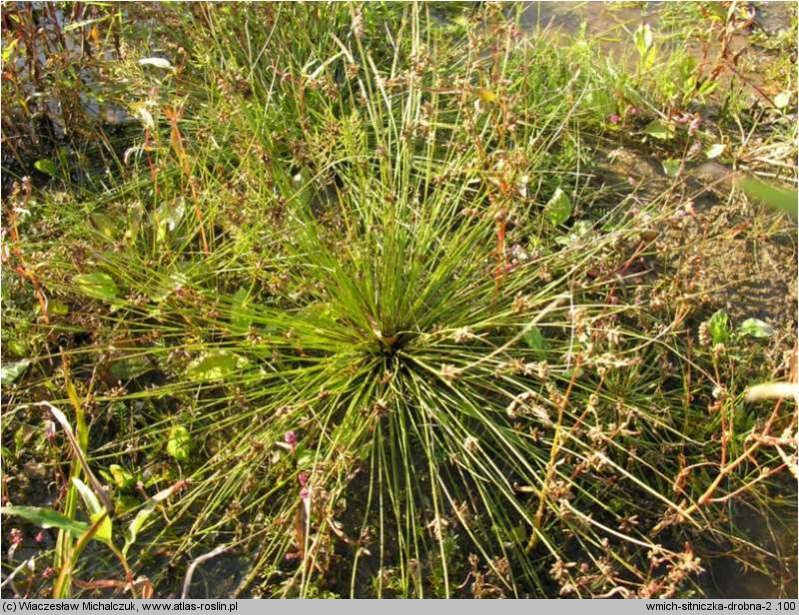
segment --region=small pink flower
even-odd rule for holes
[[[300,497],[303,501],[307,501],[310,497],[310,489],[307,487],[303,487],[300,491]]]
[[[621,117],[617,114],[613,114],[608,117],[608,120],[610,123],[615,125],[620,123],[621,121]]]
[[[639,111],[637,107],[630,107],[628,110],[628,114],[634,116],[639,114]]]
[[[305,487],[307,485],[308,479],[308,474],[305,472],[300,472],[298,476],[298,481],[301,487]]]
[[[10,536],[12,544],[14,547],[21,545],[23,541],[23,535],[21,530],[17,528],[12,528],[10,531]]]
[[[56,435],[56,427],[54,422],[49,420],[44,421],[44,434],[47,440],[51,442],[55,439]]]
[[[691,135],[695,134],[699,128],[702,122],[701,116],[697,115],[690,123],[688,130],[688,134]]]
[[[55,576],[55,569],[52,567],[48,567],[43,570],[42,575],[43,579],[49,579]]]
[[[45,535],[44,531],[40,531],[36,534],[35,538],[35,542],[39,544],[43,543],[45,539]]]
[[[297,444],[298,439],[296,433],[293,431],[287,431],[284,436],[284,442],[290,446],[292,453],[295,449]]]

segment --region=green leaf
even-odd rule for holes
[[[760,339],[766,339],[770,337],[774,334],[774,329],[768,323],[756,318],[749,318],[742,322],[738,329],[738,333],[743,336],[748,336]]]
[[[717,143],[712,145],[706,150],[705,154],[707,159],[714,159],[720,156],[724,151],[726,146],[722,143]]]
[[[124,239],[131,243],[133,243],[138,235],[142,220],[144,216],[144,208],[140,202],[136,202],[127,208],[127,228],[124,234]]]
[[[12,339],[7,342],[7,347],[11,355],[20,356],[27,354],[29,347],[29,345],[26,340]]]
[[[708,331],[714,344],[725,343],[729,340],[730,336],[729,318],[724,310],[719,310],[714,313],[708,321]]]
[[[559,245],[569,245],[586,237],[591,232],[593,227],[591,222],[584,220],[578,220],[573,226],[568,233],[555,238],[555,242]]]
[[[713,2],[709,2],[702,6],[709,12],[711,17],[716,20],[723,20],[728,17],[728,12],[727,8],[724,4],[720,3]]]
[[[106,214],[98,212],[90,213],[90,220],[92,225],[104,236],[110,239],[114,237],[118,228],[117,224],[114,218]]]
[[[713,93],[717,89],[719,85],[719,81],[715,80],[710,80],[702,82],[698,89],[698,95],[701,97],[706,97]]]
[[[104,17],[88,19],[70,23],[64,26],[62,30],[64,33],[79,29],[89,25],[101,22],[106,20],[110,16],[102,16]]]
[[[109,467],[109,471],[117,488],[124,491],[132,488],[135,486],[136,480],[133,474],[118,464],[111,464]]]
[[[667,159],[662,161],[662,165],[665,172],[667,176],[672,177],[676,177],[680,170],[682,162],[680,159]]]
[[[657,139],[662,140],[670,140],[674,135],[674,131],[672,127],[659,119],[655,119],[648,124],[644,129],[644,133]]]
[[[88,296],[97,299],[108,301],[112,301],[117,298],[118,290],[114,280],[106,273],[94,273],[73,276],[73,281],[77,286],[79,291]]]
[[[52,177],[54,177],[57,173],[57,169],[55,164],[52,160],[48,159],[37,160],[34,164],[34,167],[39,171]]]
[[[87,509],[90,514],[95,514],[103,511],[104,510],[97,497],[85,483],[76,477],[72,477],[71,480],[81,496]]]
[[[652,47],[654,40],[653,33],[649,24],[640,24],[633,36],[635,45],[642,59],[644,58]]]
[[[137,514],[126,529],[124,538],[125,542],[122,551],[126,556],[128,550],[135,542],[138,536],[138,534],[144,527],[148,519],[152,514],[154,510],[154,505],[149,504],[137,513]]]
[[[23,374],[25,370],[30,364],[30,359],[22,359],[20,360],[9,364],[3,365],[0,369],[0,384],[6,386],[12,383]]]
[[[63,316],[69,314],[69,306],[61,301],[55,300],[48,301],[47,310],[49,315]]]
[[[4,64],[9,62],[11,58],[13,51],[21,39],[17,38],[12,38],[5,47],[2,52],[2,61]]]
[[[31,433],[26,427],[21,425],[15,432],[14,437],[14,449],[17,455],[23,453],[28,440],[29,440]]]
[[[94,536],[95,539],[107,544],[112,544],[112,522],[110,517],[107,512],[104,510],[89,517],[94,524],[100,517],[104,517],[97,531]]]
[[[109,369],[110,374],[119,380],[128,380],[139,376],[152,370],[154,366],[143,356],[134,356],[114,362]]]
[[[218,380],[223,379],[233,373],[238,369],[244,367],[248,363],[246,359],[237,355],[224,351],[218,351],[203,355],[188,366],[186,374],[189,378],[197,380]]]
[[[112,522],[107,512],[100,503],[96,494],[84,483],[76,477],[72,477],[72,482],[78,491],[90,515],[90,518],[93,524],[102,517],[104,517],[99,527],[94,535],[94,538],[104,543],[111,544],[112,540]]]
[[[191,439],[188,431],[183,425],[176,425],[171,428],[168,439],[167,446],[167,453],[177,461],[185,461],[189,459],[191,447]]]
[[[155,212],[158,228],[158,240],[161,241],[167,236],[167,231],[173,232],[180,223],[186,212],[185,201],[182,197],[173,201],[165,203]]]
[[[159,492],[148,500],[129,525],[125,532],[125,543],[122,552],[126,555],[129,548],[136,541],[138,534],[144,527],[148,518],[149,518],[155,509],[156,505],[164,501],[180,488],[177,483]]]
[[[315,455],[315,451],[302,443],[299,443],[296,448],[296,464],[298,469],[311,469],[313,466]]]
[[[779,209],[789,214],[792,218],[797,219],[797,202],[799,199],[799,195],[795,189],[780,188],[752,178],[746,178],[738,182],[738,184],[750,198],[759,200],[776,209]]]
[[[55,528],[66,532],[77,538],[84,534],[89,529],[89,525],[83,522],[68,517],[56,511],[49,509],[31,506],[24,506],[11,505],[0,508],[0,513],[20,517],[38,526],[46,529]]]
[[[549,221],[554,225],[558,225],[562,224],[568,220],[572,213],[572,204],[570,199],[566,193],[559,187],[558,187],[544,208],[544,213]]]
[[[525,334],[523,338],[528,347],[537,352],[544,352],[547,348],[547,341],[537,326],[533,326]]]

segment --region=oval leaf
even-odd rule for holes
[[[528,347],[537,352],[541,352],[545,351],[547,347],[547,343],[545,338],[537,326],[533,326],[524,336],[524,340]]]
[[[641,57],[646,56],[647,52],[651,49],[654,42],[654,36],[651,27],[647,24],[640,24],[633,36],[635,45]]]
[[[674,132],[671,126],[667,125],[662,120],[657,119],[650,122],[644,129],[644,133],[657,139],[662,140],[669,140],[674,136]]]
[[[191,441],[189,432],[184,426],[178,425],[174,425],[170,431],[167,446],[167,453],[177,461],[184,461],[188,460],[190,455]]]
[[[234,354],[223,351],[220,351],[203,355],[188,366],[186,374],[189,378],[200,380],[220,380],[235,372],[239,368],[244,367],[247,363],[246,359]]]
[[[545,206],[544,211],[547,218],[552,224],[557,225],[562,224],[568,220],[572,213],[572,204],[570,198],[559,186]]]
[[[730,336],[729,320],[725,310],[719,310],[714,313],[708,321],[708,331],[714,344],[724,343],[728,341]]]
[[[758,339],[766,339],[770,337],[774,334],[774,329],[768,323],[756,318],[749,318],[742,322],[738,329],[739,334],[752,337]]]
[[[152,370],[154,368],[145,356],[132,356],[128,358],[114,362],[109,369],[110,374],[119,380],[129,380],[140,376]]]
[[[667,176],[672,177],[677,177],[680,171],[683,162],[679,159],[667,159],[662,161],[662,165],[665,172]]]
[[[30,360],[26,359],[22,359],[20,360],[0,367],[0,384],[5,386],[12,383],[21,376],[30,363]]]
[[[48,159],[37,160],[34,164],[34,167],[39,171],[43,173],[52,177],[56,175],[57,171],[55,164],[52,160]]]
[[[82,293],[92,298],[108,301],[112,301],[117,298],[118,290],[114,280],[106,273],[94,273],[78,275],[73,277],[73,281]]]
[[[166,230],[172,232],[177,228],[185,213],[185,200],[181,197],[172,202],[164,203],[157,211],[157,216],[159,225],[164,228],[159,229],[162,238],[166,236]]]
[[[100,212],[95,212],[89,215],[92,226],[98,230],[103,235],[108,238],[113,238],[117,231],[118,227],[115,219],[108,215]]]
[[[799,196],[796,189],[784,188],[757,180],[753,178],[746,178],[739,181],[738,185],[742,188],[749,198],[757,199],[776,209],[782,210],[789,214],[792,218],[797,219],[797,205],[799,200]]]
[[[123,554],[127,554],[128,549],[134,544],[138,536],[138,534],[144,527],[148,519],[152,514],[154,510],[154,506],[147,506],[138,512],[134,519],[131,522],[125,532],[125,544],[123,548]]]
[[[134,487],[136,483],[136,480],[133,474],[118,464],[111,464],[109,467],[109,471],[117,488],[122,491],[130,489]]]

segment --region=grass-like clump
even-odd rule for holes
[[[735,550],[758,549],[710,505],[713,498],[751,488],[753,475],[743,462],[725,471],[723,484],[706,466],[740,456],[748,442],[714,437],[728,410],[712,415],[694,399],[714,398],[741,406],[741,394],[718,389],[719,347],[711,365],[691,355],[679,337],[689,312],[678,306],[667,317],[651,300],[661,230],[673,217],[667,206],[675,189],[648,200],[595,174],[595,155],[624,111],[652,104],[630,79],[596,69],[588,42],[563,50],[521,32],[497,7],[460,11],[456,20],[435,6],[270,5],[160,6],[167,68],[152,59],[137,66],[128,107],[141,128],[120,152],[109,142],[105,178],[55,179],[75,188],[76,204],[36,196],[29,184],[19,184],[12,198],[27,206],[38,199],[63,238],[49,253],[28,300],[44,307],[46,336],[28,374],[31,394],[13,414],[35,413],[40,400],[88,416],[84,453],[114,497],[114,522],[149,511],[125,553],[135,573],[148,576],[158,596],[174,584],[173,566],[219,547],[241,556],[247,567],[234,593],[276,596],[694,596],[705,562],[693,545],[699,536]],[[769,423],[787,428],[790,418],[776,410]],[[44,239],[27,245],[19,257],[43,250]],[[719,319],[712,322],[714,342],[725,342]],[[781,464],[775,454],[761,460],[763,471]],[[112,574],[99,556],[91,570]]]

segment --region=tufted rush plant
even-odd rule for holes
[[[581,219],[581,231],[565,242],[575,211],[587,212],[596,196],[582,184],[580,139],[567,138],[567,127],[584,116],[598,85],[559,61],[541,62],[541,48],[516,51],[509,22],[491,35],[505,42],[489,56],[480,40],[460,43],[441,65],[424,61],[437,45],[417,4],[402,16],[393,57],[375,60],[353,22],[338,16],[351,33],[319,34],[319,48],[274,54],[284,65],[269,72],[258,54],[231,38],[221,20],[204,48],[231,73],[251,61],[240,97],[207,100],[185,124],[185,147],[175,121],[153,156],[160,168],[158,191],[146,189],[153,167],[112,197],[144,201],[139,230],[122,249],[109,249],[75,265],[70,284],[49,286],[66,294],[77,289],[109,306],[97,311],[108,332],[74,353],[73,363],[107,364],[122,386],[95,399],[140,410],[141,417],[116,420],[114,441],[95,448],[95,463],[115,462],[157,473],[168,453],[190,484],[138,557],[146,567],[157,547],[176,561],[222,544],[255,552],[239,592],[256,583],[271,595],[310,596],[323,587],[354,596],[462,596],[468,583],[483,595],[532,596],[673,595],[690,584],[700,565],[686,541],[692,528],[713,527],[701,508],[686,518],[672,488],[679,470],[708,453],[696,434],[702,412],[683,402],[680,388],[664,386],[660,368],[664,355],[681,362],[666,333],[649,336],[644,283],[629,263],[646,252],[657,205],[648,221],[622,199]],[[242,134],[252,140],[234,162],[213,149]],[[248,20],[244,32],[280,49],[281,30],[250,31]],[[537,57],[542,73],[507,79],[531,59]],[[224,212],[250,216],[236,232],[225,226]],[[704,491],[701,476],[682,492],[689,502]],[[217,167],[238,173],[235,181],[215,181]],[[307,146],[301,155],[291,149],[295,133]]]
[[[119,363],[141,355],[164,366],[174,377],[168,384],[131,393],[130,400],[156,397],[195,406],[177,415],[196,445],[190,490],[171,513],[171,522],[187,529],[176,539],[179,552],[205,539],[229,536],[232,520],[248,519],[250,531],[264,540],[256,568],[282,577],[284,591],[303,593],[311,580],[330,569],[332,558],[345,559],[351,593],[359,594],[361,570],[392,570],[396,593],[422,596],[432,591],[427,570],[440,576],[442,595],[452,595],[458,583],[450,570],[450,551],[457,545],[475,554],[506,593],[551,592],[550,566],[575,559],[574,550],[617,571],[593,583],[636,589],[650,580],[645,551],[658,549],[644,527],[618,531],[623,519],[646,513],[638,507],[675,508],[663,486],[671,485],[661,464],[653,464],[647,448],[680,441],[679,418],[653,414],[643,383],[650,343],[623,331],[633,306],[606,302],[616,279],[592,280],[585,273],[613,253],[616,242],[636,232],[632,227],[609,233],[591,243],[520,259],[497,271],[497,225],[485,184],[462,177],[472,160],[457,153],[419,168],[405,140],[370,134],[363,139],[386,137],[388,155],[331,167],[337,179],[333,198],[315,199],[315,178],[288,194],[293,235],[281,248],[288,298],[262,300],[256,287],[220,295],[195,255],[168,274],[131,261],[131,254],[105,254],[98,264],[129,296],[112,315],[132,333],[157,341],[147,348],[115,346]],[[130,436],[151,451],[167,438],[174,415]],[[381,575],[374,590],[386,595]],[[578,571],[564,570],[563,582]]]

